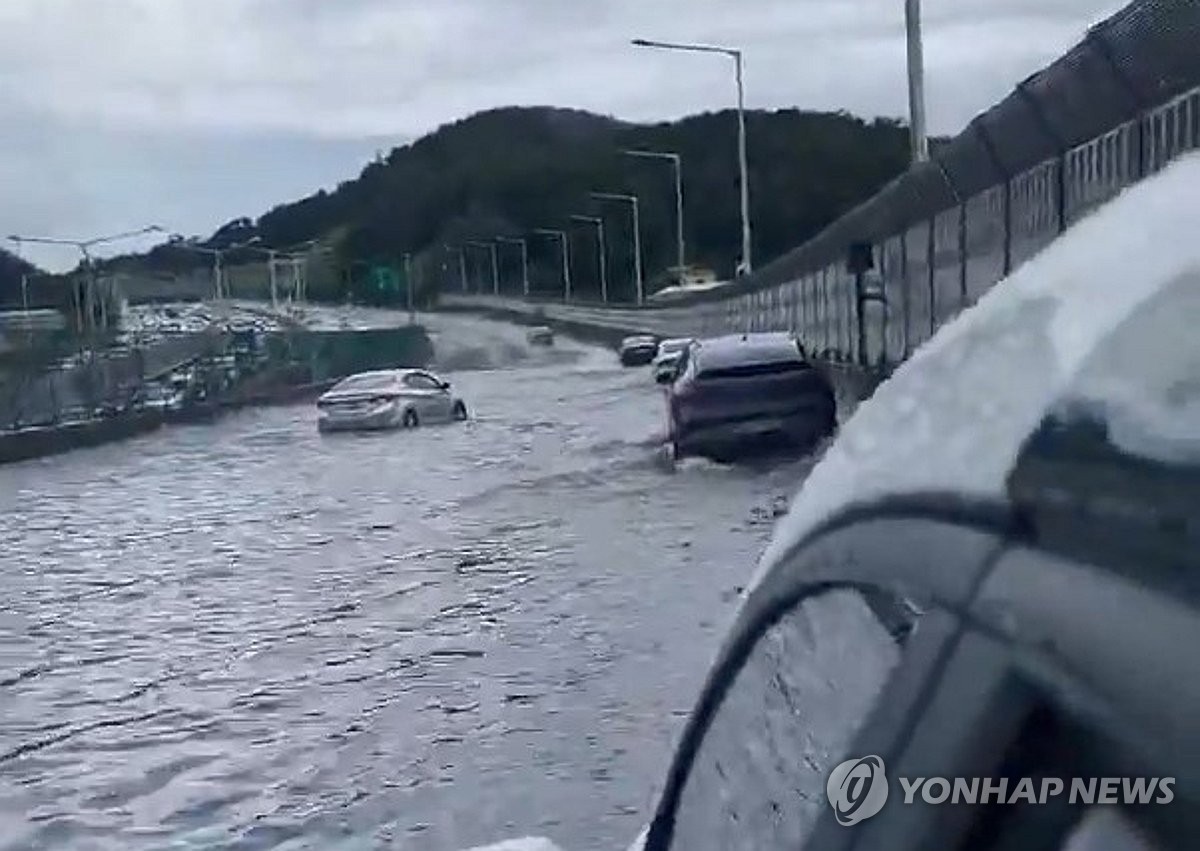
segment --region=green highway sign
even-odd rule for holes
[[[400,284],[399,277],[394,268],[387,266],[374,266],[371,270],[371,277],[375,289],[380,292],[398,292],[400,288]]]

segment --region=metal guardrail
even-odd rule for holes
[[[1200,5],[1195,0],[1137,0],[1091,30],[1081,42],[1052,64],[1021,83],[1011,95],[981,115],[928,162],[910,169],[866,202],[839,219],[813,239],[743,279],[663,305],[605,308],[542,305],[548,316],[586,321],[602,316],[605,322],[673,335],[775,330],[793,330],[809,349],[836,360],[886,368],[900,362],[944,324],[1093,209],[1182,154],[1200,148]],[[862,281],[848,271],[845,258],[856,242],[869,245],[880,299],[865,300]],[[462,304],[480,299],[443,296],[444,302]]]

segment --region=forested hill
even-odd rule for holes
[[[336,187],[272,209],[256,221],[236,220],[215,233],[210,244],[229,244],[256,233],[266,246],[283,247],[336,234],[337,253],[345,269],[356,261],[394,262],[406,252],[441,267],[442,245],[503,235],[523,236],[538,228],[565,228],[571,214],[595,214],[599,208],[588,197],[592,191],[630,192],[640,197],[645,274],[648,281],[675,263],[675,208],[672,170],[668,162],[630,158],[619,153],[626,148],[678,153],[682,157],[688,261],[709,266],[724,276],[732,273],[740,253],[736,117],[733,111],[697,115],[678,121],[641,126],[576,110],[510,107],[482,112],[444,127],[367,165],[359,176]],[[748,112],[747,130],[755,261],[758,266],[798,245],[902,171],[908,162],[908,132],[898,121],[879,119],[868,122],[846,114],[781,110]],[[607,207],[614,288],[618,295],[629,295],[630,217],[621,207]],[[554,243],[540,238],[529,242],[535,281],[550,281],[556,274]],[[180,252],[155,252],[158,265],[178,265]]]

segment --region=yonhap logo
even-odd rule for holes
[[[827,795],[838,823],[843,826],[851,826],[875,815],[883,808],[888,796],[888,784],[883,760],[877,756],[866,756],[861,758],[848,760],[835,767],[830,774],[827,783]]]

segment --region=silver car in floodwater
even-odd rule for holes
[[[453,394],[449,383],[430,372],[418,369],[396,369],[360,373],[344,379],[320,397],[317,403],[319,415],[318,426],[320,431],[375,430],[399,428],[414,428],[427,423],[467,420],[468,414],[465,402]]]

